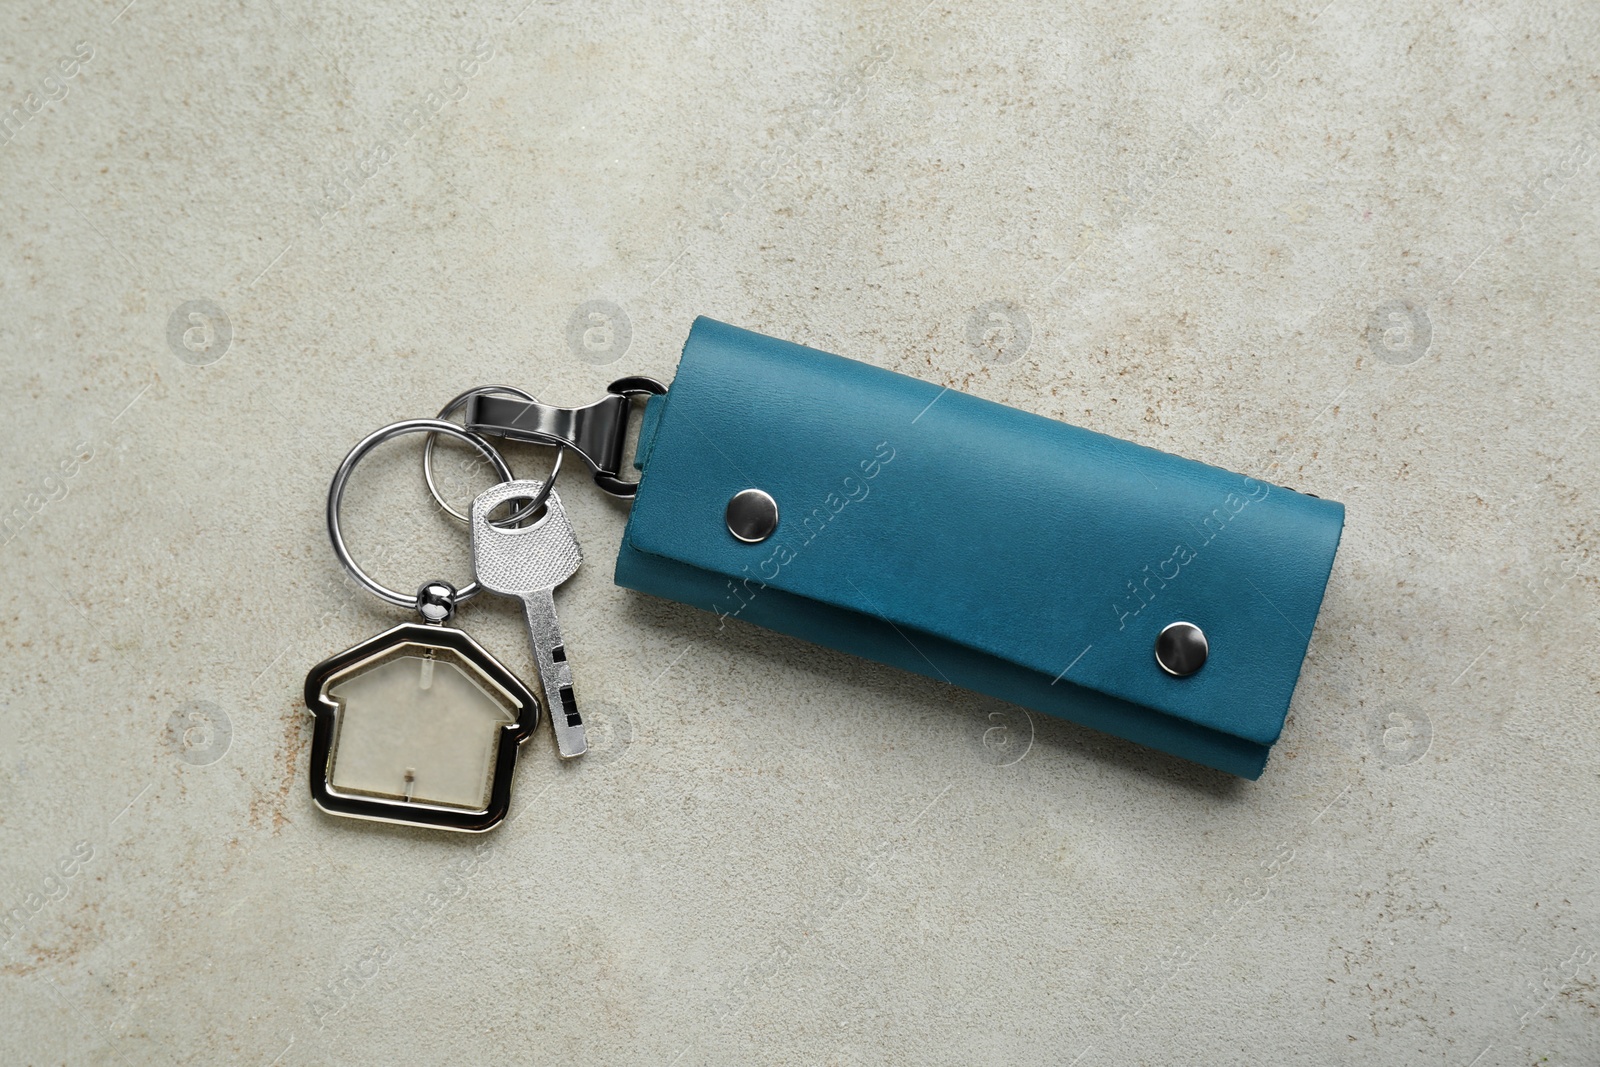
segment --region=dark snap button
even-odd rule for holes
[[[1163,671],[1176,677],[1186,677],[1194,674],[1203,667],[1208,657],[1209,649],[1207,638],[1199,627],[1190,622],[1180,621],[1169,624],[1161,631],[1155,642],[1155,658]]]
[[[748,543],[758,543],[770,537],[778,523],[778,506],[771,495],[759,489],[751,488],[740,491],[729,500],[725,510],[725,522],[730,533],[739,540]]]

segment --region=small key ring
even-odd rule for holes
[[[504,520],[494,523],[498,526],[511,527],[536,514],[544,505],[557,480],[565,453],[565,447],[557,446],[556,458],[542,488],[533,500]],[[511,395],[530,403],[537,403],[537,399],[525,391],[514,387],[500,386],[480,386],[462,392],[447,403],[434,418],[446,421],[475,395]],[[470,517],[453,508],[445,499],[434,481],[432,459],[437,439],[437,432],[429,434],[423,450],[423,470],[425,483],[435,502],[446,512],[462,524],[470,525]]]
[[[512,472],[500,453],[484,439],[448,421],[432,419],[417,419],[397,422],[375,431],[355,445],[340,465],[330,484],[327,505],[327,527],[336,556],[350,575],[374,594],[396,606],[420,610],[419,594],[405,595],[390,589],[370,577],[353,559],[342,536],[339,513],[346,484],[358,462],[373,448],[396,437],[415,432],[443,433],[469,443],[494,467],[500,483],[513,480]],[[481,585],[475,578],[454,591],[450,606],[458,605],[480,592]]]

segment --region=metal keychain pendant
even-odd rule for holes
[[[351,557],[340,532],[339,509],[347,479],[360,459],[376,445],[410,432],[444,433],[470,444],[493,466],[503,483],[513,476],[500,454],[481,438],[443,420],[409,420],[376,431],[352,448],[330,485],[327,509],[328,532],[339,560],[356,580],[389,603],[416,609],[424,621],[402,623],[312,667],[305,684],[306,707],[315,718],[310,769],[310,790],[317,807],[334,815],[470,832],[485,832],[500,823],[508,813],[518,747],[536,728],[540,704],[531,690],[464,631],[447,625],[457,606],[481,590],[476,579],[458,589],[446,582],[428,582],[409,598],[374,581]]]

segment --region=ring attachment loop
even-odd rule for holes
[[[657,380],[643,376],[629,376],[617,380],[608,385],[608,393],[628,398],[630,409],[633,398],[667,394],[667,386]],[[619,476],[620,470],[616,472],[604,471],[595,471],[594,481],[602,490],[615,497],[630,499],[637,494],[639,482],[635,481],[625,481]],[[626,415],[624,415],[624,424],[618,441],[619,449],[626,431]]]
[[[347,482],[359,461],[375,447],[397,437],[412,433],[442,433],[468,443],[493,466],[500,482],[513,481],[512,472],[499,452],[483,438],[447,421],[436,419],[417,419],[396,422],[373,432],[354,446],[337,469],[329,488],[326,519],[328,531],[336,556],[352,578],[382,599],[396,606],[419,610],[419,593],[403,594],[380,584],[364,571],[351,555],[341,533],[339,512]],[[479,582],[475,578],[454,590],[451,606],[462,604],[481,590]]]
[[[498,527],[512,527],[537,514],[544,505],[557,480],[565,453],[565,448],[557,445],[556,457],[540,491],[525,505],[507,518],[492,524]],[[446,421],[473,397],[493,395],[507,395],[516,397],[531,404],[537,404],[536,398],[524,390],[507,386],[480,386],[462,392],[448,402],[434,418]],[[434,480],[432,460],[437,440],[437,432],[430,432],[424,446],[422,463],[425,483],[435,502],[448,514],[464,525],[471,525],[469,516],[456,509],[445,500]]]

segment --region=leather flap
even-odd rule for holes
[[[927,633],[1029,669],[1060,684],[1075,684],[1266,746],[1279,735],[1325,588],[1343,525],[1343,506],[873,367],[701,318],[693,326],[669,394],[653,400],[639,451],[643,475],[624,538],[632,549],[727,577],[727,597],[713,609],[734,618],[764,586],[890,621],[913,647]],[[1158,632],[1178,619],[1198,624],[1209,640],[1209,658],[1199,672],[1183,679],[1162,672],[1153,653]],[[779,504],[779,524],[770,539],[750,545],[729,535],[723,510],[734,493],[751,486],[769,492]]]

